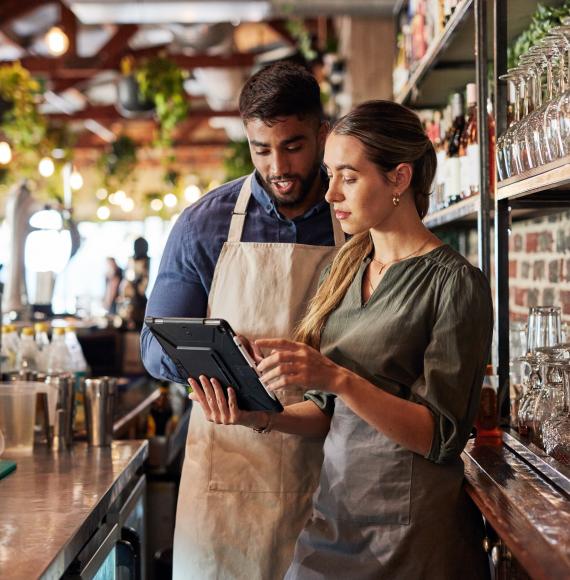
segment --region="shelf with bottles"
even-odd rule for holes
[[[476,221],[480,200],[479,194],[476,194],[461,200],[453,204],[446,208],[436,211],[431,212],[424,218],[423,222],[429,229],[460,221]]]
[[[454,87],[465,84],[474,77],[473,33],[463,29],[466,22],[470,20],[469,27],[473,30],[472,6],[475,0],[460,0],[456,2],[433,0],[428,0],[407,4],[411,16],[409,24],[401,23],[398,56],[393,76],[395,100],[402,104],[412,104],[423,107],[441,105]],[[419,94],[418,89],[427,74],[437,66],[442,66],[442,70],[437,71],[439,78]],[[462,34],[456,34],[461,30]]]
[[[549,163],[527,171],[526,172],[499,182],[497,189],[497,198],[500,200],[519,198],[554,190],[562,190],[568,192],[570,189],[570,155]],[[544,198],[545,205],[552,205],[552,198],[545,195]],[[540,203],[540,195],[534,195],[533,200]],[[566,206],[569,202],[570,192],[566,198]]]

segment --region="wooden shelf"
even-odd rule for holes
[[[426,227],[431,228],[438,227],[458,221],[476,221],[480,202],[479,195],[475,195],[450,206],[442,210],[429,214],[424,218],[423,222]]]
[[[497,189],[497,196],[499,200],[512,199],[520,198],[531,195],[558,189],[570,189],[570,156],[563,158],[500,182]],[[538,202],[540,201],[540,195],[536,195],[533,199]]]
[[[436,40],[432,42],[425,55],[414,70],[405,86],[395,97],[396,102],[403,104],[412,104],[416,106],[427,106],[427,103],[423,103],[419,93],[419,87],[426,76],[442,58],[443,54],[447,51],[452,41],[459,37],[455,33],[465,22],[472,14],[473,0],[462,0],[458,5],[449,21]],[[441,97],[430,96],[428,100],[433,101],[432,105],[445,104],[452,89],[448,83],[453,81],[449,80],[438,92]],[[464,39],[471,39],[471,48],[469,60],[472,64],[472,69],[469,73],[469,79],[474,79],[474,59],[472,47],[473,34],[460,35]],[[464,60],[455,58],[460,62]]]

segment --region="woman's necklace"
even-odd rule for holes
[[[431,238],[428,238],[423,244],[411,253],[405,256],[386,262],[382,262],[376,258],[372,257],[372,262],[374,262],[380,266],[380,267],[376,275],[380,276],[385,269],[389,266],[393,264],[404,260],[408,258],[412,257],[420,252],[430,242]],[[368,276],[368,284],[370,289],[371,295],[374,291],[375,287],[373,286],[370,274]]]

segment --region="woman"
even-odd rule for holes
[[[463,464],[459,456],[468,438],[476,412],[492,334],[492,305],[489,285],[482,273],[426,229],[421,220],[427,212],[428,196],[436,166],[435,153],[414,112],[387,100],[361,104],[334,126],[325,146],[325,162],[331,179],[326,198],[333,205],[345,233],[352,235],[333,263],[297,332],[297,341],[259,339],[255,344],[269,355],[257,361],[265,382],[274,389],[304,385],[309,391],[304,402],[287,407],[282,414],[246,413],[237,408],[234,390],[228,389],[228,404],[216,379],[190,379],[194,400],[202,404],[208,419],[217,423],[249,425],[262,432],[273,429],[306,436],[326,435],[320,485],[314,496],[314,512],[298,540],[293,561],[285,578],[380,578],[427,579],[486,578],[489,572],[481,546],[483,522],[463,490]]]

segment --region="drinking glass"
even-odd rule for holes
[[[564,407],[565,392],[563,374],[563,370],[568,364],[562,360],[554,360],[550,359],[544,363],[544,367],[543,374],[545,379],[541,388],[536,398],[532,419],[533,441],[541,447],[544,447],[544,439],[543,426],[550,417],[558,415]]]
[[[496,145],[497,153],[497,163],[500,179],[506,179],[519,173],[515,160],[512,154],[513,140],[514,135],[517,125],[521,118],[521,89],[527,72],[526,69],[516,67],[508,70],[506,74],[500,76],[500,80],[506,80],[512,84],[514,91],[514,120],[504,133],[499,138]]]
[[[568,363],[563,369],[564,395],[564,399],[562,407],[557,410],[559,411],[545,420],[542,426],[542,438],[545,451],[551,456],[566,465],[570,465],[570,366]]]

